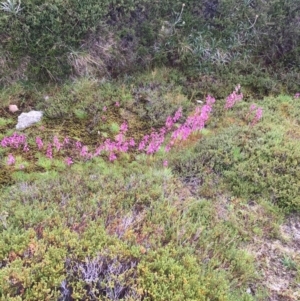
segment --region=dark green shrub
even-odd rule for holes
[[[98,1],[83,3],[71,0],[66,2],[58,1],[43,3],[43,1],[23,1],[22,6],[23,10],[17,15],[12,15],[2,17],[0,24],[1,30],[5,31],[9,38],[4,43],[4,47],[21,60],[26,56],[30,56],[30,63],[31,73],[44,78],[48,78],[59,79],[70,72],[67,62],[67,54],[73,47],[77,47],[87,32],[95,29],[101,19],[107,11],[108,2],[96,2]]]

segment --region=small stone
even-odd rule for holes
[[[9,111],[13,113],[14,113],[19,110],[17,106],[18,105],[9,105]]]
[[[16,126],[16,128],[17,130],[24,129],[30,126],[35,123],[39,122],[41,119],[43,115],[43,112],[41,111],[31,111],[27,113],[22,113],[18,118],[18,123]]]

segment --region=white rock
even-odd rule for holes
[[[11,105],[13,104],[9,105],[9,111],[13,113],[19,110],[17,106],[18,105]]]
[[[41,111],[31,111],[27,113],[22,113],[18,118],[18,124],[16,125],[16,129],[21,130],[19,129],[24,129],[35,123],[39,122],[41,119],[43,115],[43,112]]]

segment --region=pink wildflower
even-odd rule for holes
[[[102,110],[105,112],[106,110],[107,112],[107,107],[105,105]]]
[[[85,157],[89,156],[88,155],[88,147],[86,146],[82,146],[80,154],[80,156]]]
[[[120,104],[118,100],[115,104],[116,107],[120,107]]]
[[[123,122],[121,126],[120,127],[120,131],[124,133],[127,132],[128,128],[128,126],[126,122]]]
[[[15,160],[14,156],[10,153],[8,156],[7,165],[14,165],[15,164]]]
[[[53,158],[52,153],[52,144],[50,143],[49,142],[46,153],[46,157],[49,157],[47,158],[52,159]]]
[[[206,104],[210,106],[212,106],[215,102],[216,101],[215,98],[209,95],[206,97]]]
[[[109,155],[109,161],[111,161],[111,162],[117,159],[116,155],[115,154],[111,152]]]
[[[1,140],[1,146],[4,147],[11,147],[18,148],[20,146],[25,144],[26,143],[26,139],[25,135],[19,135],[19,134],[15,132],[12,136],[6,137]]]
[[[165,148],[165,152],[169,152],[171,148],[171,145],[169,143]]]
[[[28,144],[26,143],[25,142],[23,149],[24,152],[28,152],[29,150]]]
[[[166,167],[168,166],[168,161],[166,160],[163,161],[163,166]]]
[[[59,141],[58,137],[56,136],[54,136],[53,141],[54,146],[55,146],[57,151],[59,151],[61,149],[62,145]]]
[[[262,117],[263,113],[263,109],[260,107],[258,107],[255,114],[254,119],[252,121],[251,126],[254,126]]]
[[[36,143],[38,147],[39,151],[40,150],[43,148],[43,144],[42,140],[38,135],[36,138]]]
[[[226,99],[225,109],[229,109],[233,107],[234,106],[236,102],[241,101],[243,98],[243,94],[241,93],[239,93],[240,87],[240,85],[239,85],[235,87],[235,89]]]
[[[166,123],[165,124],[167,129],[170,130],[172,127],[174,123],[174,121],[172,117],[168,116],[166,120]]]
[[[115,141],[120,143],[124,142],[125,138],[125,137],[122,132],[118,134],[115,136]]]
[[[66,163],[64,164],[67,164],[69,166],[74,163],[72,160],[72,158],[68,157],[67,157],[64,162]]]
[[[133,147],[135,146],[135,140],[132,138],[130,138],[129,143],[130,146]]]
[[[173,122],[176,123],[182,116],[182,108],[180,107],[176,112],[173,118]]]
[[[149,135],[145,135],[142,139],[139,144],[138,149],[140,151],[144,150],[148,141],[150,136]]]
[[[76,141],[75,146],[77,150],[81,149],[82,145],[83,144],[79,141]]]
[[[99,146],[96,150],[94,154],[94,156],[99,156],[100,155],[104,148],[103,146]]]
[[[69,137],[65,136],[67,137],[64,138],[63,145],[65,145],[69,144],[70,140]]]

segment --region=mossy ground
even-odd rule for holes
[[[298,100],[290,96],[269,97],[259,100],[248,98],[229,111],[224,110],[225,99],[217,99],[211,118],[205,130],[192,136],[183,143],[179,143],[168,153],[161,151],[150,157],[136,152],[121,156],[111,163],[105,156],[87,160],[77,160],[69,167],[62,163],[66,155],[72,155],[72,150],[56,153],[53,161],[45,158],[45,150],[39,151],[33,139],[38,135],[45,141],[52,141],[54,134],[61,139],[67,136],[83,143],[92,148],[105,139],[114,137],[120,124],[126,119],[129,128],[128,135],[138,140],[153,128],[161,126],[168,115],[173,113],[182,105],[185,118],[197,104],[196,94],[187,87],[174,82],[174,74],[166,69],[157,69],[150,73],[142,74],[125,82],[116,81],[102,83],[89,79],[78,80],[62,87],[26,87],[19,85],[1,91],[0,139],[14,132],[17,116],[6,109],[9,103],[17,104],[24,111],[41,108],[45,113],[43,121],[23,131],[30,142],[28,152],[0,149],[1,168],[0,173],[0,300],[241,300],[295,300],[299,299],[300,259],[296,252],[300,236],[293,234],[299,223],[299,162],[300,150],[298,146],[300,106]],[[264,108],[263,119],[252,127],[248,108],[252,102]],[[9,167],[6,162],[8,152],[13,152],[18,163]],[[168,167],[163,166],[164,159],[169,161]]]

